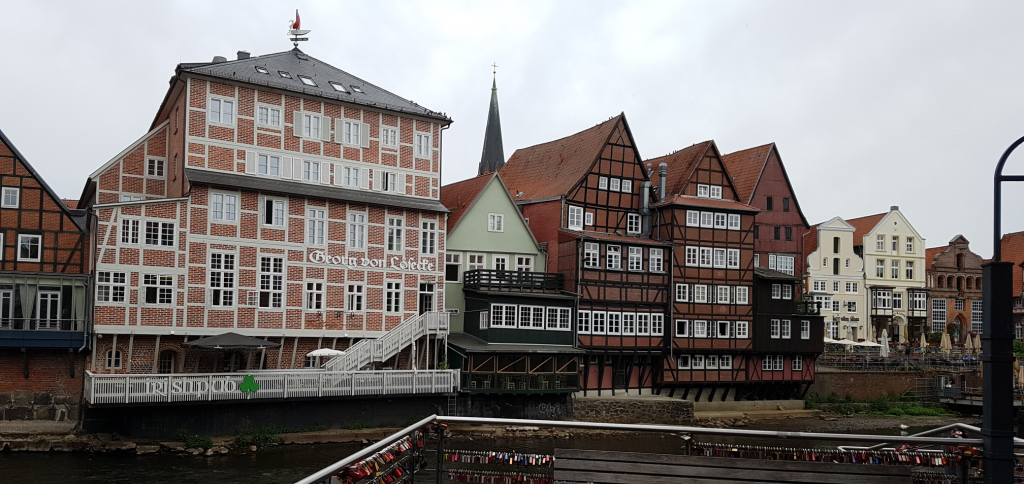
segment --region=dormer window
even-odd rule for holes
[[[710,198],[715,199],[721,199],[722,197],[722,187],[720,186],[710,186]]]
[[[343,92],[347,93],[348,91],[343,85],[330,81],[329,83],[336,91]]]
[[[709,185],[699,184],[697,186],[697,196],[703,198],[709,198],[710,194],[710,189]]]
[[[359,93],[363,93],[363,92],[359,86],[356,86],[352,85],[350,86],[353,92]]]
[[[291,79],[292,77],[288,72],[284,71],[278,71],[279,75],[283,78]]]
[[[267,68],[262,66],[255,66],[255,70],[260,73],[265,74],[269,74],[269,72]]]
[[[317,86],[317,84],[310,78],[309,77],[300,75],[298,77],[303,84],[310,86]]]

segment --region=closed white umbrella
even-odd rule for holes
[[[969,334],[965,341],[964,346],[964,352],[967,353],[974,353],[974,349],[973,338]]]
[[[890,356],[889,347],[888,334],[886,329],[883,329],[881,336],[881,346],[879,356],[883,358],[887,358]]]
[[[982,352],[982,347],[980,334],[976,334],[974,337],[975,341],[974,344],[976,352],[980,355]]]
[[[944,332],[940,343],[940,346],[943,352],[947,355],[951,352],[952,348],[949,335],[947,332]]]

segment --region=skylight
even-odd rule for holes
[[[269,74],[269,73],[268,69],[262,66],[255,66],[255,70],[261,73],[265,74]]]
[[[350,86],[354,92],[360,93],[364,93],[363,92],[360,87],[352,85],[353,86]]]
[[[288,72],[284,71],[279,71],[279,74],[281,77],[290,79],[292,78],[290,74]]]
[[[332,81],[329,81],[329,84],[337,91],[344,92],[348,92],[343,85],[336,83]]]
[[[302,82],[304,84],[310,86],[317,86],[317,85],[311,78],[304,76],[298,76],[298,77]]]

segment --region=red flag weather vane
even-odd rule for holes
[[[301,21],[298,10],[296,8],[295,19],[293,20],[289,20],[289,29],[287,35],[292,37],[293,44],[296,48],[299,41],[306,41],[309,39],[301,36],[308,34],[311,30],[301,30]]]

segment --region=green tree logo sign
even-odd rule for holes
[[[254,376],[248,375],[244,377],[243,382],[239,386],[240,391],[244,393],[251,394],[256,392],[259,388],[259,384],[255,381]]]

